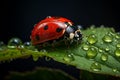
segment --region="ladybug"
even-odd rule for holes
[[[74,26],[72,21],[66,18],[62,17],[53,17],[49,16],[47,17],[36,24],[33,29],[30,38],[31,36],[31,41],[33,45],[39,45],[46,42],[51,41],[57,40],[60,39],[67,40],[71,42],[71,43],[73,42],[77,42],[77,43],[81,41],[82,37],[81,33],[80,28],[79,26]]]

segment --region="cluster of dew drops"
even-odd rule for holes
[[[85,51],[86,51],[86,54],[85,55],[87,59],[92,59],[90,60],[97,58],[95,57],[99,54],[97,53],[101,53],[100,60],[103,62],[107,62],[107,61],[109,57],[108,53],[106,52],[110,52],[110,49],[108,45],[106,48],[100,48],[96,47],[98,41],[99,43],[98,42],[99,46],[101,43],[101,45],[108,44],[114,44],[115,48],[116,47],[113,53],[113,54],[115,57],[116,58],[120,60],[120,33],[119,32],[117,33],[110,31],[111,32],[106,32],[106,34],[102,37],[101,41],[100,39],[99,41],[97,37],[99,37],[95,35],[97,34],[90,34],[90,35],[86,37],[86,43],[83,44],[81,48]],[[102,68],[100,63],[96,62],[94,62],[93,64],[92,62],[90,69],[94,71],[100,71]],[[115,72],[119,72],[117,68],[113,68],[112,71]]]
[[[3,41],[0,41],[0,51],[4,51],[8,49],[25,49],[23,48],[30,49],[34,49],[34,48],[31,43],[31,42],[28,41],[23,43],[21,39],[17,38],[11,38],[8,42],[7,46]]]
[[[42,49],[39,51],[36,47],[35,49],[35,45],[34,47],[31,42],[28,41],[23,43],[21,39],[16,37],[14,38],[12,38],[9,40],[7,45],[2,41],[0,41],[0,52],[2,52],[3,50],[3,52],[8,49],[11,49],[9,50],[14,49],[19,49],[17,50],[27,49],[31,50],[35,52],[42,52],[42,54],[46,54],[47,52],[47,50],[46,49]],[[69,50],[68,52],[67,50],[66,53],[68,53],[68,54],[63,57],[63,60],[67,62],[70,62],[74,60],[73,54],[69,54]],[[37,56],[33,56],[33,60],[36,61],[38,60],[38,57]],[[46,57],[45,56],[45,60],[48,61],[52,58]],[[8,54],[0,54],[0,56],[4,56],[3,57]],[[13,54],[14,56],[14,53]]]
[[[25,52],[24,51],[26,48],[27,50],[31,50],[35,52],[38,52],[38,50],[31,44],[31,42],[28,41],[23,43],[21,39],[16,37],[15,38],[11,38],[6,45],[3,41],[0,41],[0,57],[2,57],[4,58],[7,56],[10,58],[10,60],[13,60],[13,58],[12,58],[13,55],[17,55],[18,53],[17,52],[15,53],[15,52],[11,52],[10,54],[9,52],[7,53],[6,51],[9,51],[9,50],[19,50],[21,55],[25,55]],[[9,54],[8,53],[9,53]],[[4,62],[4,61],[3,62]]]
[[[87,39],[86,43],[81,46],[81,47],[85,52],[86,50],[86,58],[89,59],[93,59],[97,56],[98,52],[101,53],[101,57],[100,57],[103,62],[106,62],[107,61],[109,56],[109,55],[105,52],[110,51],[109,47],[106,47],[105,50],[104,50],[100,48],[95,47],[94,45],[99,41],[96,35],[94,34],[90,34],[92,35],[87,36],[86,41]],[[26,48],[24,49],[29,49],[37,52],[38,50],[33,46],[32,46],[31,42],[26,42],[22,43],[22,41],[18,38],[13,38],[9,40],[7,45],[3,43],[5,42],[1,41],[0,42],[0,52],[3,51],[5,51],[7,49],[13,49],[15,48],[22,49]],[[103,36],[102,40],[101,45],[105,43],[109,44],[110,43],[115,43],[116,49],[114,52],[114,55],[117,56],[115,57],[120,59],[120,32],[116,33],[110,32],[105,32],[107,33]],[[67,51],[65,52],[70,54],[65,55],[63,58],[64,61],[69,63],[70,62],[75,60],[74,57],[74,56],[71,52]],[[101,64],[97,63],[99,62],[94,62],[93,64],[92,62],[90,69],[94,71],[100,71],[102,69]],[[117,72],[119,71],[115,68],[113,68],[112,70],[113,72]],[[46,52],[46,50],[44,49],[40,51],[47,53]],[[1,53],[0,56],[2,56]]]

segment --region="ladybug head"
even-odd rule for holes
[[[81,41],[82,37],[81,31],[80,30],[80,26],[68,26],[66,29],[66,31],[67,35],[70,40]]]

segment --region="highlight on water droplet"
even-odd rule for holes
[[[98,50],[101,54],[103,51],[103,49],[99,48]]]
[[[64,61],[69,63],[70,62],[75,60],[74,55],[72,54],[68,54],[64,56],[63,59]]]
[[[24,41],[24,46],[28,47],[32,45],[31,42],[27,42],[29,41],[25,42]]]
[[[115,51],[115,53],[116,57],[120,57],[120,48],[117,48]]]
[[[9,40],[8,44],[8,48],[15,48],[19,46],[20,45],[22,45],[22,41],[18,38],[13,38]]]
[[[101,65],[99,63],[95,62],[93,64],[92,62],[90,69],[94,71],[100,71],[101,69]]]
[[[116,73],[119,72],[118,69],[114,68],[111,70]]]
[[[82,47],[83,50],[87,51],[89,49],[89,45],[85,44],[83,44]]]
[[[47,50],[46,49],[42,49],[39,51],[43,53],[41,54],[47,54]]]
[[[47,61],[50,61],[52,59],[49,57],[45,57],[46,62]]]
[[[116,39],[120,39],[120,32],[118,32],[115,37]]]
[[[120,43],[117,43],[116,47],[119,48],[120,48]]]
[[[24,45],[19,45],[18,48],[20,49],[24,49],[25,48]]]
[[[92,48],[89,48],[86,54],[86,58],[90,59],[94,59],[97,55],[98,53],[96,48],[94,47],[90,47]]]
[[[107,48],[106,46],[105,51],[109,51],[110,50],[108,46]]]
[[[102,56],[100,57],[102,61],[107,61],[108,59],[108,55],[104,53],[100,55]]]
[[[92,34],[88,36],[87,41],[91,44],[95,44],[97,41],[97,37],[93,34]]]
[[[103,38],[103,41],[109,43],[113,41],[113,39],[112,35],[110,35],[106,34]]]

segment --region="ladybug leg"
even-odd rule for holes
[[[67,48],[70,48],[70,39],[66,36],[64,36],[64,42]]]
[[[53,40],[52,45],[52,47],[55,47],[56,41],[57,40]]]
[[[49,46],[49,42],[45,42],[41,45],[44,47],[45,47]]]
[[[53,40],[51,46],[52,44],[52,50],[56,49],[55,48],[56,42],[57,44],[56,40]]]

